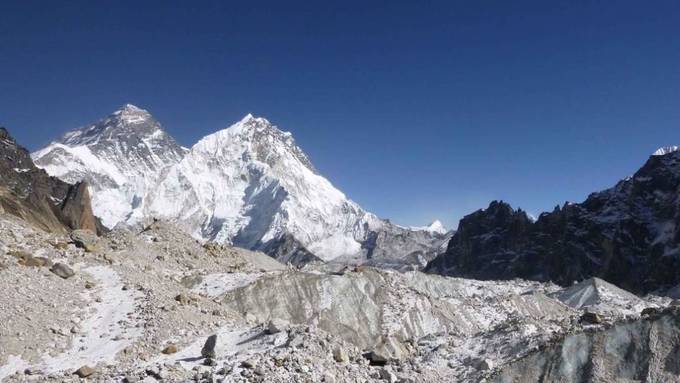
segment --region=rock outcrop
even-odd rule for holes
[[[87,183],[69,184],[58,179],[50,176],[43,170],[35,166],[27,150],[16,143],[5,128],[0,128],[0,180],[0,209],[6,213],[19,217],[44,230],[54,232],[63,232],[73,229],[87,229],[100,232],[103,228],[92,212]]]
[[[590,277],[599,277],[630,291],[641,293],[674,286],[680,283],[680,216],[680,151],[665,151],[650,157],[646,164],[632,176],[621,181],[614,187],[591,195],[581,204],[568,203],[540,216],[536,222],[532,222],[524,211],[512,209],[506,202],[493,201],[487,209],[477,211],[463,218],[445,253],[439,256],[427,266],[428,272],[485,279],[502,279],[523,278],[546,281],[550,280],[565,286]]]

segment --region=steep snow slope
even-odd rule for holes
[[[154,216],[176,220],[192,231],[195,236],[249,248],[267,249],[267,244],[289,234],[303,247],[324,260],[362,261],[372,249],[364,246],[371,233],[399,228],[366,212],[319,174],[288,132],[281,131],[265,119],[247,115],[241,121],[226,129],[207,136],[198,142],[178,165],[173,167],[150,198],[149,213]],[[429,233],[423,237],[433,238]]]
[[[173,167],[151,198],[150,213],[155,216],[176,219],[189,227],[196,236],[250,248],[254,248],[277,238],[287,232],[291,234],[314,254],[320,254],[325,259],[333,259],[348,252],[353,254],[361,252],[361,245],[355,238],[354,233],[361,237],[366,230],[380,225],[380,221],[372,215],[366,213],[315,171],[305,154],[297,147],[290,133],[280,131],[264,119],[249,115],[229,128],[210,135],[200,140],[177,166]]]
[[[146,194],[151,187],[156,184],[167,169],[181,160],[186,150],[178,145],[173,138],[163,131],[159,123],[145,110],[127,104],[106,118],[94,124],[69,132],[46,147],[32,154],[33,159],[38,167],[45,169],[49,174],[71,183],[87,180],[91,186],[94,214],[101,218],[105,226],[112,227],[121,222],[134,223],[143,217]]]

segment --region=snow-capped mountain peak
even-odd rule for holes
[[[435,255],[445,238],[443,226],[437,222],[421,231],[398,227],[365,211],[318,173],[307,156],[296,143],[292,134],[281,130],[265,118],[248,114],[231,126],[204,137],[190,149],[181,148],[159,125],[148,112],[128,103],[106,118],[92,125],[68,133],[60,140],[34,154],[35,162],[53,175],[71,181],[87,179],[93,187],[93,209],[107,227],[112,227],[119,223],[135,224],[148,217],[167,219],[177,223],[197,238],[262,250],[286,262],[301,263],[316,259],[355,263],[370,261],[375,263],[386,262],[397,267],[408,265],[422,265]]]
[[[435,220],[427,227],[427,231],[443,234],[444,234],[448,231],[443,224],[439,220]]]
[[[50,174],[71,183],[87,180],[91,186],[93,209],[107,227],[112,227],[121,222],[131,222],[141,218],[147,188],[156,183],[169,167],[180,161],[187,151],[177,144],[172,137],[167,134],[149,112],[130,104],[126,104],[106,117],[93,124],[68,132],[46,147],[32,154],[35,164],[44,169]]]
[[[653,156],[661,156],[675,152],[679,151],[680,147],[678,146],[665,146],[667,147],[662,147],[656,150],[652,155]]]
[[[316,173],[309,159],[296,144],[291,134],[280,130],[266,119],[249,115],[231,126],[207,136],[194,145],[184,159],[168,173],[166,179],[162,181],[151,199],[151,213],[155,216],[184,221],[195,236],[252,248],[276,239],[286,233],[291,234],[304,246],[315,252],[323,253],[322,258],[331,259],[348,252],[359,253],[361,246],[352,236],[356,226],[366,213],[323,177]]]
[[[121,120],[129,124],[140,124],[152,118],[151,114],[148,111],[131,104],[126,104],[112,114],[116,116],[120,116]]]
[[[125,104],[105,118],[94,124],[86,126],[82,128],[67,132],[56,142],[71,146],[78,145],[91,145],[100,143],[105,144],[128,137],[135,138],[154,135],[159,136],[165,135],[161,128],[159,123],[153,119],[152,115],[147,111],[130,104]]]
[[[291,155],[311,171],[315,173],[317,172],[308,157],[296,143],[291,133],[279,129],[264,117],[255,117],[249,113],[238,122],[225,129],[209,135],[200,140],[195,146],[199,148],[209,147],[216,151],[223,149],[229,149],[238,144],[248,148],[247,154],[253,159],[273,167],[278,166],[287,166],[283,162],[286,153]]]
[[[114,114],[133,113],[141,113],[150,114],[146,110],[129,103],[122,105],[116,112],[115,110]]]
[[[438,220],[434,220],[430,225],[418,227],[410,227],[411,230],[420,231],[425,231],[431,233],[442,234],[446,234],[448,231],[443,224]]]

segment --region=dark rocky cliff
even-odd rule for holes
[[[72,185],[50,176],[43,170],[36,167],[31,159],[27,150],[16,143],[5,128],[0,128],[0,195],[0,209],[5,212],[21,218],[44,230],[52,232],[62,232],[72,229],[87,229],[97,232],[101,232],[102,228],[97,218],[93,215],[87,183],[80,183]]]
[[[472,213],[461,220],[458,231],[451,240],[446,252],[428,264],[427,272],[484,279],[509,279],[517,277],[545,281],[549,280],[565,285],[594,276],[599,277],[629,290],[641,293],[677,285],[680,279],[680,152],[674,151],[663,154],[651,156],[644,166],[631,177],[624,179],[612,188],[592,194],[581,204],[567,204],[541,216],[533,223],[523,211],[513,209],[507,203],[495,201],[486,209]]]

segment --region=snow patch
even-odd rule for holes
[[[121,279],[113,269],[103,266],[95,266],[82,270],[91,275],[97,281],[101,301],[94,304],[94,314],[82,323],[83,335],[75,339],[71,349],[55,357],[44,355],[43,361],[38,367],[46,372],[54,372],[78,368],[83,365],[95,365],[101,362],[112,364],[116,363],[116,354],[132,344],[136,338],[141,335],[141,329],[129,322],[128,315],[134,312],[135,306],[135,299],[140,293],[131,290],[123,291]]]
[[[246,286],[256,281],[264,276],[264,273],[218,273],[205,276],[200,284],[194,287],[192,290],[200,294],[204,294],[212,298],[215,298],[235,289]]]
[[[30,365],[19,356],[9,355],[6,364],[0,367],[0,381],[19,371],[26,369]]]

